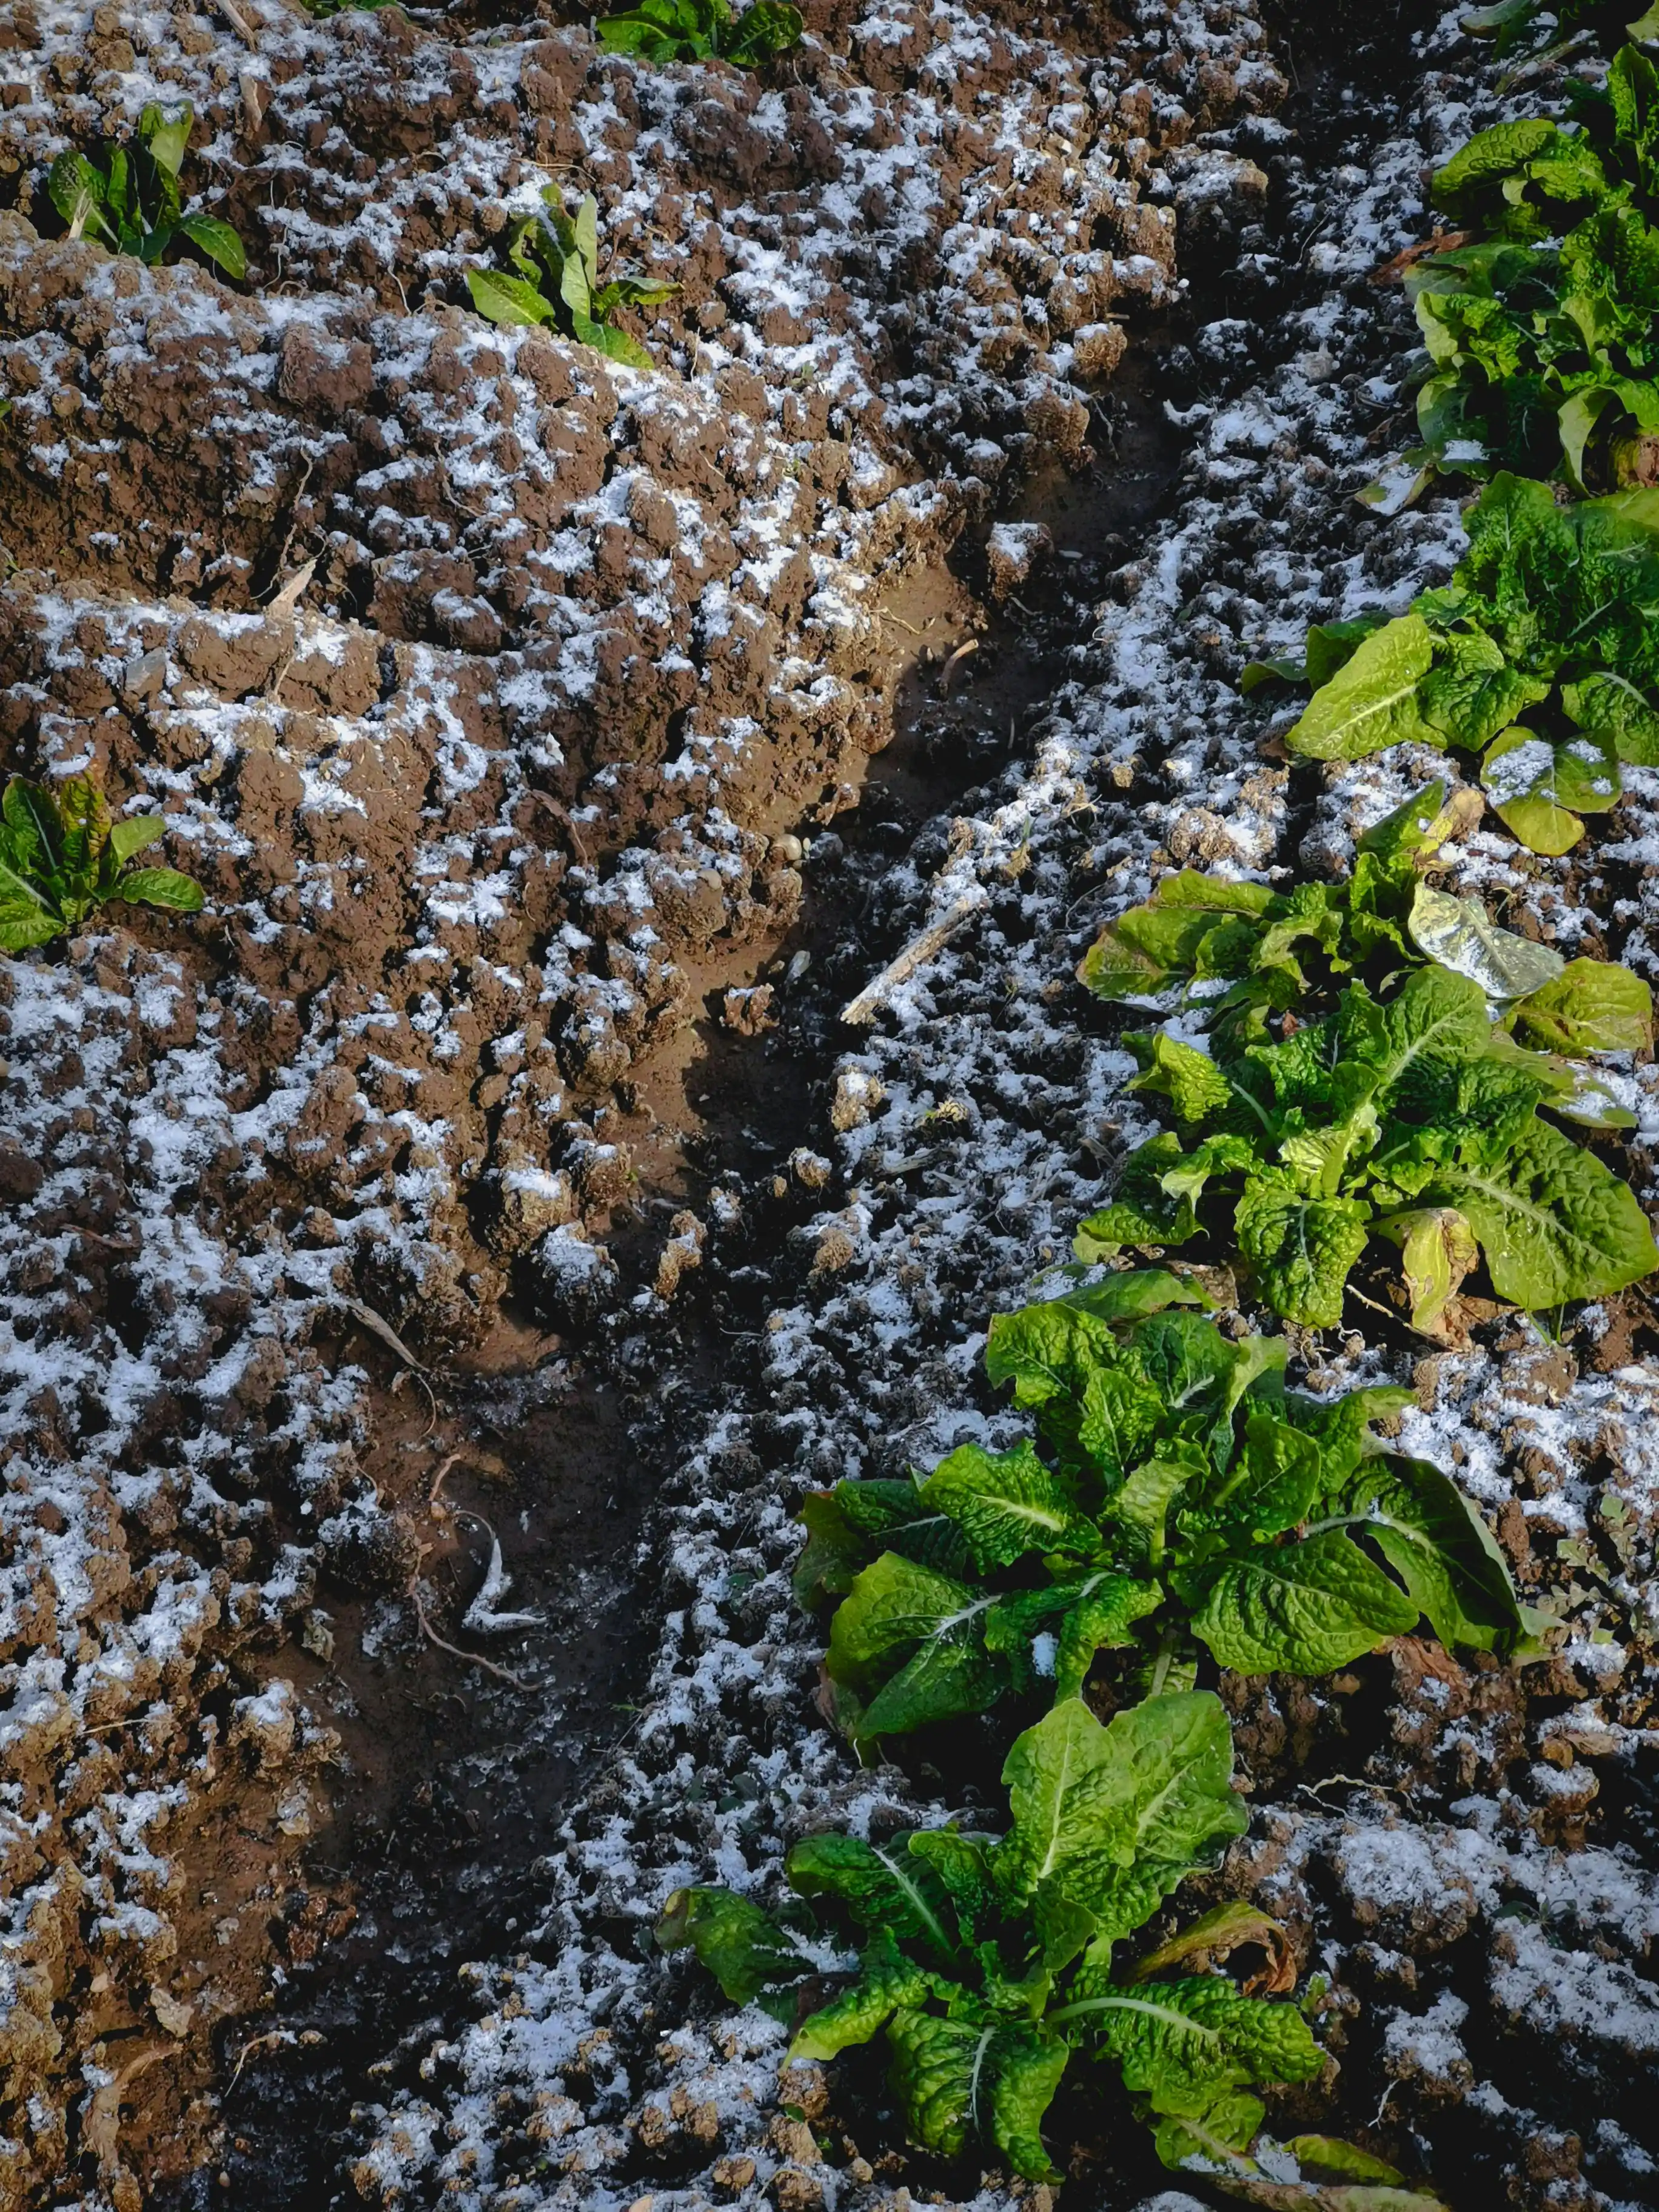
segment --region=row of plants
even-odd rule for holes
[[[189,102],[168,113],[152,102],[143,110],[131,142],[105,141],[94,156],[70,149],[57,157],[48,174],[47,194],[72,239],[87,236],[149,264],[160,263],[175,246],[190,246],[225,276],[240,283],[246,272],[246,246],[234,227],[220,218],[184,210],[180,176],[195,118]],[[620,276],[600,282],[597,201],[582,195],[573,214],[561,185],[544,186],[542,208],[512,222],[504,235],[501,264],[467,272],[468,289],[478,314],[497,325],[544,325],[638,369],[653,365],[644,346],[615,319],[618,310],[653,304],[679,290],[676,283]],[[720,61],[740,69],[756,69],[794,48],[802,38],[803,18],[789,0],[758,0],[738,13],[724,0],[642,0],[639,7],[599,20],[594,28],[603,52],[636,56],[654,65],[685,61]],[[397,0],[303,0],[313,19],[376,10]]]
[[[1607,1059],[1652,1050],[1652,994],[1636,973],[1523,938],[1432,878],[1448,843],[1481,817],[1481,795],[1437,782],[1363,836],[1346,880],[1277,890],[1181,871],[1103,930],[1079,970],[1085,988],[1115,1006],[1176,1011],[1177,1022],[1127,1039],[1140,1065],[1133,1084],[1173,1125],[1128,1158],[1115,1199],[1078,1232],[1074,1288],[992,1322],[986,1370],[1033,1425],[1010,1449],[967,1445],[910,1480],[846,1481],[805,1501],[797,1598],[830,1613],[823,1706],[863,1759],[892,1739],[1012,1705],[1048,1704],[1006,1755],[1005,1825],[811,1837],[787,1854],[785,1905],[697,1886],[668,1899],[658,1941],[695,1951],[732,2002],[759,2002],[793,2027],[791,2057],[827,2059],[885,2032],[894,2089],[916,2143],[952,2155],[979,2142],[1028,2179],[1054,2179],[1042,2123],[1073,2059],[1105,2069],[1170,2165],[1258,2203],[1425,2212],[1438,2201],[1361,2148],[1324,2136],[1272,2136],[1261,2091],[1321,2076],[1318,1982],[1298,2007],[1285,1931],[1239,1900],[1147,1947],[1147,1923],[1243,1827],[1224,1708],[1200,1680],[1206,1668],[1322,1674],[1413,1632],[1518,1663],[1540,1654],[1550,1619],[1523,1605],[1485,1520],[1440,1468],[1393,1449],[1383,1432],[1412,1394],[1376,1388],[1320,1398],[1287,1388],[1285,1339],[1224,1332],[1193,1276],[1130,1261],[1209,1235],[1267,1307],[1309,1328],[1335,1326],[1372,1239],[1398,1252],[1411,1327],[1432,1338],[1481,1261],[1498,1300],[1538,1313],[1618,1291],[1659,1266],[1659,1249],[1634,1194],[1583,1139],[1634,1124]],[[1626,483],[1613,404],[1562,383],[1554,483],[1497,469],[1468,518],[1470,549],[1450,584],[1400,616],[1316,626],[1301,661],[1257,665],[1245,684],[1306,684],[1314,696],[1287,740],[1303,757],[1351,760],[1407,740],[1480,755],[1492,808],[1522,844],[1559,854],[1619,796],[1620,763],[1659,764],[1659,666],[1650,666],[1659,505]],[[1571,121],[1483,134],[1437,180],[1441,203],[1492,225],[1494,251],[1545,251],[1528,208],[1587,203],[1602,240],[1629,242],[1656,79],[1644,56],[1620,54],[1603,92],[1575,94]],[[1523,60],[1608,12],[1509,3],[1477,22]],[[1414,287],[1426,328],[1474,264],[1462,243]],[[1425,423],[1474,404],[1462,362],[1425,403]],[[1613,181],[1614,200],[1568,189],[1565,164]],[[1639,322],[1617,279],[1602,286],[1621,330]],[[1570,505],[1599,468],[1624,488]],[[1460,464],[1451,433],[1420,464]],[[1552,263],[1583,271],[1586,244]]]

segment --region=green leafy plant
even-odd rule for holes
[[[1595,1055],[1650,1051],[1654,1036],[1650,987],[1624,965],[1585,958],[1569,961],[1553,947],[1494,926],[1480,900],[1457,897],[1427,881],[1447,838],[1474,825],[1484,809],[1480,794],[1464,787],[1448,799],[1445,782],[1433,781],[1358,837],[1352,873],[1339,883],[1306,882],[1283,894],[1255,882],[1231,882],[1187,869],[1163,878],[1152,898],[1109,922],[1079,965],[1079,981],[1108,1002],[1161,1006],[1174,995],[1200,1009],[1211,1031],[1228,1049],[1272,1040],[1271,1017],[1330,1003],[1331,993],[1354,974],[1385,992],[1403,963],[1431,962],[1479,983],[1502,1034],[1553,1057],[1554,1110],[1589,1127],[1631,1127],[1632,1121],[1587,1063]]]
[[[1659,5],[1631,15],[1637,0],[1498,0],[1498,4],[1477,8],[1462,16],[1464,29],[1494,40],[1497,54],[1517,64],[1542,64],[1564,53],[1588,35],[1606,46],[1624,39],[1659,40]]]
[[[175,239],[185,239],[227,274],[239,282],[246,273],[243,242],[231,225],[210,216],[184,212],[179,180],[193,122],[193,108],[187,103],[170,116],[153,103],[144,107],[131,145],[108,144],[100,166],[75,150],[59,155],[48,173],[48,194],[73,239],[86,234],[101,239],[115,251],[153,264],[161,261]]]
[[[786,0],[759,0],[736,15],[726,0],[643,0],[637,8],[599,20],[596,29],[600,46],[607,52],[635,54],[653,64],[719,58],[742,68],[753,68],[794,47],[802,37],[803,20],[799,9]]]
[[[1249,1995],[1222,1973],[1171,1972],[1200,1954],[1261,1938],[1272,1923],[1232,1907],[1228,1928],[1201,1924],[1135,1968],[1114,1971],[1113,1948],[1144,1924],[1182,1879],[1247,1824],[1230,1782],[1233,1753],[1226,1716],[1213,1696],[1188,1692],[1121,1713],[1105,1728],[1078,1701],[1061,1705],[1014,1743],[1002,1776],[1011,1793],[1012,1825],[1000,1840],[947,1827],[903,1832],[875,1844],[846,1834],[811,1837],[790,1850],[787,1875],[797,1894],[854,1929],[858,1956],[854,1978],[798,2026],[790,2058],[825,2060],[886,2030],[893,2085],[915,2142],[947,2157],[986,2142],[1029,2179],[1057,2179],[1041,2139],[1044,2116],[1071,2059],[1079,2054],[1114,2071],[1171,2166],[1195,2159],[1245,2175],[1259,2170],[1249,2154],[1265,2114],[1255,2085],[1310,2081],[1324,2057],[1296,2006]],[[793,2019],[836,1954],[745,1897],[701,1887],[675,1893],[658,1924],[663,1948],[692,1948],[733,2002],[760,2002]]]
[[[0,950],[13,952],[49,941],[74,929],[99,907],[110,901],[149,905],[184,913],[199,911],[204,902],[200,886],[177,870],[131,866],[136,856],[162,836],[166,823],[156,816],[111,819],[100,790],[88,779],[74,776],[53,790],[13,778],[0,801]]]
[[[1583,814],[1611,809],[1623,792],[1620,764],[1659,765],[1659,628],[1649,611],[1659,601],[1659,491],[1633,490],[1567,507],[1558,505],[1548,485],[1500,473],[1465,517],[1471,544],[1449,586],[1421,593],[1406,615],[1342,627],[1349,633],[1303,669],[1285,662],[1257,664],[1244,673],[1246,687],[1277,676],[1315,683],[1313,701],[1285,739],[1291,752],[1321,760],[1354,760],[1407,741],[1482,754],[1482,783],[1500,819],[1529,850],[1559,855],[1583,838]]]
[[[1406,496],[1415,496],[1437,469],[1485,477],[1500,467],[1565,477],[1576,489],[1650,482],[1659,471],[1659,391],[1653,383],[1659,280],[1659,70],[1630,46],[1615,58],[1604,88],[1576,88],[1569,128],[1539,118],[1498,125],[1479,135],[1436,174],[1431,198],[1461,225],[1444,249],[1425,255],[1406,275],[1430,361],[1416,400],[1422,448],[1405,459],[1419,471]],[[1386,481],[1370,495],[1389,504]]]
[[[962,1445],[923,1480],[845,1482],[805,1502],[809,1542],[796,1574],[803,1602],[839,1595],[826,1662],[838,1723],[860,1746],[990,1705],[1012,1692],[1077,1698],[1101,1648],[1127,1650],[1127,1686],[1154,1696],[1191,1686],[1199,1644],[1220,1664],[1244,1672],[1328,1672],[1428,1620],[1443,1644],[1514,1655],[1534,1632],[1493,1538],[1451,1481],[1429,1463],[1389,1452],[1370,1424],[1412,1402],[1409,1391],[1373,1389],[1326,1401],[1286,1390],[1282,1338],[1228,1339],[1206,1316],[1170,1309],[1202,1295],[1167,1272],[1137,1269],[992,1322],[987,1370],[1035,1419],[1044,1452],[1027,1440],[1004,1452]]]
[[[1461,1277],[1479,1247],[1498,1297],[1531,1310],[1613,1294],[1659,1266],[1650,1229],[1629,1186],[1538,1109],[1583,1114],[1570,1069],[1521,1046],[1492,1018],[1485,989],[1472,976],[1435,965],[1413,972],[1391,997],[1375,997],[1362,981],[1347,985],[1329,1015],[1298,1024],[1285,1016],[1279,1042],[1217,1045],[1214,1056],[1164,1030],[1135,1042],[1145,1064],[1133,1085],[1164,1099],[1178,1129],[1146,1143],[1126,1163],[1116,1200],[1083,1228],[1079,1255],[1097,1257],[1126,1244],[1181,1245],[1196,1233],[1201,1211],[1231,1212],[1232,1236],[1260,1294],[1279,1314],[1313,1328],[1340,1323],[1349,1276],[1373,1233],[1402,1243],[1418,1324],[1430,1325],[1447,1271]],[[1566,985],[1575,1030],[1593,1025],[1604,1009],[1597,978],[1580,973]],[[1421,1288],[1438,1236],[1445,1249],[1432,1264],[1433,1289]],[[1605,1125],[1607,1100],[1590,1099],[1588,1111]]]
[[[467,279],[474,306],[487,319],[502,325],[548,325],[627,365],[648,369],[652,358],[640,343],[611,320],[617,308],[651,304],[678,290],[674,283],[626,279],[598,283],[597,203],[592,194],[585,196],[574,219],[565,210],[561,187],[550,184],[543,189],[544,210],[515,221],[507,234],[505,252],[509,269],[469,270]]]
[[[301,0],[301,3],[315,21],[330,20],[345,13],[360,12],[377,12],[387,7],[400,5],[400,0]]]

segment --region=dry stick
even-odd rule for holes
[[[333,1302],[383,1343],[412,1371],[428,1396],[431,1417],[427,1434],[430,1434],[438,1419],[438,1405],[431,1378],[432,1371],[417,1360],[393,1328],[381,1316],[360,1301],[337,1297]]]
[[[242,2046],[232,2076],[224,2094],[227,2100],[234,2089],[249,2057],[258,2050],[293,2045],[296,2040],[294,2032],[276,2029],[250,2039]]]
[[[977,883],[959,896],[943,917],[916,937],[884,971],[842,1008],[840,1018],[848,1024],[867,1024],[891,994],[939,950],[958,929],[988,902],[988,893]]]
[[[217,0],[220,10],[246,46],[252,51],[258,52],[258,40],[256,31],[234,0]]]
[[[420,1559],[423,1559],[431,1547],[422,1546],[407,1593],[413,1605],[421,1631],[435,1647],[466,1662],[477,1666],[522,1692],[528,1692],[532,1686],[526,1679],[479,1655],[465,1651],[440,1636],[428,1618],[420,1589]]]
[[[980,649],[979,639],[971,636],[957,647],[945,663],[940,677],[941,696],[949,696],[952,678],[963,660]]]

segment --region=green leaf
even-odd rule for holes
[[[1073,1243],[1074,1256],[1086,1263],[1115,1255],[1123,1244],[1177,1245],[1194,1234],[1197,1221],[1190,1197],[1171,1198],[1163,1177],[1182,1164],[1184,1157],[1178,1137],[1168,1133],[1141,1145],[1123,1164],[1115,1199],[1083,1224]]]
[[[501,326],[535,326],[554,320],[554,307],[526,277],[511,276],[490,268],[466,271],[467,285],[475,307],[486,319]]]
[[[1076,1582],[1056,1584],[1056,1591],[1070,1601],[1060,1618],[1054,1663],[1054,1695],[1056,1701],[1079,1697],[1097,1651],[1133,1644],[1133,1624],[1155,1612],[1164,1599],[1161,1588],[1154,1583],[1102,1571]]]
[[[1127,1269],[1112,1273],[1102,1281],[1066,1294],[1058,1303],[1109,1322],[1130,1322],[1176,1304],[1208,1309],[1213,1302],[1197,1281],[1160,1269]]]
[[[1584,832],[1580,813],[1608,809],[1621,793],[1619,768],[1611,744],[1587,730],[1566,744],[1554,744],[1519,724],[1502,733],[1487,750],[1481,780],[1499,817],[1528,850],[1557,856],[1576,845]]]
[[[1369,1232],[1370,1207],[1352,1198],[1309,1198],[1294,1176],[1282,1170],[1264,1170],[1249,1181],[1235,1210],[1235,1231],[1242,1255],[1254,1273],[1263,1297],[1276,1313],[1312,1328],[1340,1325],[1347,1277],[1364,1249]]]
[[[1247,1674],[1281,1671],[1318,1674],[1334,1670],[1393,1637],[1411,1632],[1420,1611],[1340,1530],[1328,1530],[1300,1542],[1265,1546],[1223,1563],[1193,1616],[1193,1629],[1220,1664]]]
[[[1395,618],[1363,641],[1352,657],[1316,696],[1285,740],[1291,752],[1323,760],[1354,760],[1403,741],[1439,744],[1440,734],[1424,718],[1419,705],[1418,690],[1434,659],[1434,641],[1422,616],[1413,613]]]
[[[1201,2116],[1222,2092],[1265,2082],[1295,2082],[1310,2080],[1322,2071],[1325,2059],[1300,2011],[1294,2005],[1248,1997],[1224,1978],[1204,1975],[1154,1985],[1141,1991],[1093,1994],[1052,2015],[1056,2023],[1076,2024],[1089,2038],[1094,2054],[1116,2061],[1127,2090],[1146,2098],[1153,2112],[1178,2116]]]
[[[720,35],[718,50],[721,57],[738,67],[752,68],[799,45],[803,32],[803,18],[799,9],[786,0],[756,0],[729,30]]]
[[[1486,1000],[1502,1004],[1529,997],[1561,974],[1566,964],[1563,956],[1549,946],[1495,927],[1479,899],[1459,897],[1420,883],[1415,892],[1408,921],[1411,938],[1426,957],[1455,974],[1473,980]]]
[[[1445,1474],[1427,1462],[1388,1454],[1365,1460],[1344,1489],[1344,1508],[1367,1515],[1366,1528],[1446,1649],[1461,1646],[1510,1655],[1524,1642],[1528,1632],[1506,1560],[1479,1512]]]
[[[155,104],[147,105],[140,117],[137,131],[138,140],[159,170],[175,178],[181,169],[193,123],[193,111],[187,102],[168,117]]]
[[[1036,2027],[945,2018],[908,2010],[897,2013],[887,2030],[894,2057],[891,2081],[905,2111],[911,2137],[921,2147],[951,2158],[961,2154],[971,2136],[982,2136],[996,2145],[1017,2172],[1036,2182],[1057,2179],[1040,2140],[1042,2123],[1070,2057],[1070,2045]]]
[[[128,871],[118,878],[110,896],[129,903],[142,903],[182,913],[200,912],[206,901],[201,885],[179,871],[165,868],[143,868]]]
[[[1205,1514],[1224,1526],[1231,1523],[1257,1539],[1282,1533],[1305,1520],[1322,1487],[1322,1469],[1320,1447],[1310,1436],[1279,1419],[1264,1407],[1251,1407],[1247,1414],[1243,1443],[1231,1474],[1205,1500]]]
[[[81,154],[71,151],[58,155],[52,164],[47,180],[47,192],[56,210],[68,225],[70,237],[79,237],[90,228],[114,244],[116,235],[102,213],[107,193],[107,179]]]
[[[938,1875],[924,1857],[911,1855],[911,1832],[904,1832],[878,1845],[846,1834],[825,1833],[805,1838],[791,1847],[786,1863],[787,1877],[798,1893],[809,1898],[831,1897],[843,1902],[866,1933],[884,1929],[898,1942],[918,1942],[946,1968],[956,1960],[959,1949],[952,1904]]]
[[[1291,2138],[1283,2147],[1297,2160],[1304,2179],[1318,2181],[1358,2181],[1403,2186],[1404,2177],[1396,2168],[1358,2147],[1328,2136],[1305,2134]]]
[[[991,1856],[994,1877],[1012,1905],[1028,1905],[1041,1896],[1068,1900],[1096,1917],[1106,1938],[1133,1931],[1190,1865],[1212,1845],[1243,1832],[1248,1819],[1231,1785],[1233,1747],[1224,1711],[1213,1695],[1198,1692],[1163,1698],[1121,1711],[1103,1728],[1081,1700],[1066,1699],[1014,1742],[1002,1772],[1010,1794],[1012,1827]],[[1148,1904],[1138,1894],[1132,1902],[1140,1918],[1123,1919],[1123,1875],[1152,1876],[1158,1891]]]
[[[1213,2168],[1220,2172],[1257,2171],[1244,2155],[1260,2129],[1266,2111],[1261,2100],[1247,2091],[1235,2090],[1222,2094],[1197,2114],[1158,2117],[1154,2131],[1154,2144],[1162,2162],[1172,2170]]]
[[[922,1969],[897,1955],[872,1953],[864,1959],[858,1978],[804,2021],[788,2047],[787,2062],[830,2060],[845,2049],[868,2042],[899,2008],[921,2006],[932,1993],[935,1980]]]
[[[246,275],[246,253],[240,237],[231,225],[219,219],[199,214],[187,214],[181,216],[175,228],[206,256],[235,281],[242,281]]]
[[[1467,1218],[1453,1207],[1416,1208],[1378,1218],[1372,1224],[1378,1233],[1400,1244],[1402,1255],[1402,1274],[1411,1302],[1412,1327],[1429,1335],[1438,1334],[1446,1308],[1480,1260],[1479,1243]]]
[[[958,1448],[940,1463],[919,1492],[923,1507],[947,1515],[961,1530],[974,1566],[981,1572],[1007,1565],[1032,1551],[1087,1552],[1094,1548],[1094,1529],[1079,1514],[1028,1441],[1006,1452],[993,1455],[973,1443]]]
[[[1618,761],[1635,765],[1659,766],[1659,715],[1643,689],[1627,677],[1600,670],[1562,688],[1561,701],[1571,720],[1609,742]]]
[[[659,1948],[669,1952],[690,1946],[702,1966],[713,1972],[728,2002],[750,2004],[768,1990],[799,1981],[811,1968],[787,1936],[754,1901],[722,1888],[697,1886],[678,1889],[668,1898],[654,1932]]]
[[[1583,957],[1565,964],[1547,981],[1518,1001],[1514,1010],[1517,1024],[1541,1048],[1575,1056],[1593,1053],[1647,1052],[1654,1042],[1652,999],[1650,986],[1626,966]]]
[[[1481,631],[1454,632],[1440,641],[1432,666],[1419,687],[1422,712],[1442,741],[1476,751],[1549,694],[1549,684],[1512,665],[1498,643]]]
[[[1647,1275],[1659,1262],[1650,1228],[1632,1190],[1581,1146],[1542,1121],[1534,1121],[1516,1140],[1490,1158],[1471,1145],[1455,1164],[1439,1171],[1423,1196],[1429,1202],[1455,1206],[1466,1216],[1479,1237],[1497,1296],[1534,1311],[1575,1300],[1607,1297]]]
[[[161,838],[166,834],[166,817],[152,815],[123,817],[112,823],[110,833],[110,848],[116,860],[124,863]]]
[[[858,1576],[834,1617],[826,1666],[831,1680],[859,1692],[882,1684],[853,1729],[858,1741],[869,1741],[884,1734],[908,1732],[940,1719],[986,1709],[1004,1687],[1000,1672],[983,1647],[984,1618],[993,1596],[889,1552]]]
[[[1556,124],[1544,118],[1529,118],[1516,122],[1500,124],[1479,133],[1434,174],[1430,192],[1433,204],[1455,216],[1468,198],[1519,170],[1526,162],[1553,144],[1559,135]],[[1472,26],[1484,16],[1489,20],[1501,11],[1487,9],[1464,20]]]
[[[1227,1105],[1231,1091],[1224,1074],[1208,1055],[1160,1030],[1152,1040],[1152,1063],[1129,1081],[1130,1091],[1151,1091],[1169,1097],[1177,1117],[1185,1121],[1197,1121]]]

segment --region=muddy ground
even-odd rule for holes
[[[769,1880],[799,1828],[963,1800],[995,1741],[861,1778],[812,1711],[817,1633],[787,1606],[794,1496],[838,1474],[926,1458],[994,1412],[975,1374],[983,1321],[1058,1255],[1133,1127],[1115,1031],[1066,980],[1087,936],[1169,860],[1325,866],[1387,778],[1295,783],[1229,687],[1250,650],[1349,597],[1406,595],[1455,557],[1454,504],[1382,525],[1351,494],[1400,441],[1403,310],[1370,274],[1422,228],[1421,168],[1496,108],[1477,58],[1430,9],[809,9],[807,46],[759,78],[600,58],[582,26],[491,9],[305,18],[238,0],[249,32],[186,11],[21,6],[0,33],[0,378],[15,404],[0,449],[0,739],[24,773],[96,763],[115,798],[157,805],[211,905],[194,925],[146,918],[6,963],[4,1543],[1,2204],[682,2206],[1009,2201],[999,2178],[934,2169],[902,2149],[873,2068],[789,2085],[813,2128],[778,2113],[776,2035],[650,1955],[641,1931],[676,1879]],[[1534,1588],[1577,1607],[1567,1650],[1524,1686],[1404,1647],[1330,1686],[1233,1686],[1255,1827],[1232,1865],[1334,1978],[1340,2121],[1455,2201],[1591,2211],[1648,2202],[1653,1893],[1649,1312],[1634,1297],[1552,1347],[1499,1321],[1437,1364],[1401,1328],[1297,1346],[1310,1377],[1402,1373]],[[468,313],[461,275],[550,173],[593,188],[619,258],[682,285],[641,332],[660,367],[647,377]],[[160,94],[197,106],[196,182],[250,246],[245,288],[65,242],[40,188],[47,161]],[[1054,2131],[1080,2203],[1178,2206],[1140,2144],[1073,2098]],[[1465,866],[1566,935],[1607,886],[1474,838]],[[859,1032],[841,1009],[967,890],[976,917]],[[1605,857],[1626,958],[1646,957],[1642,789]],[[496,1542],[513,1588],[477,1607]]]

